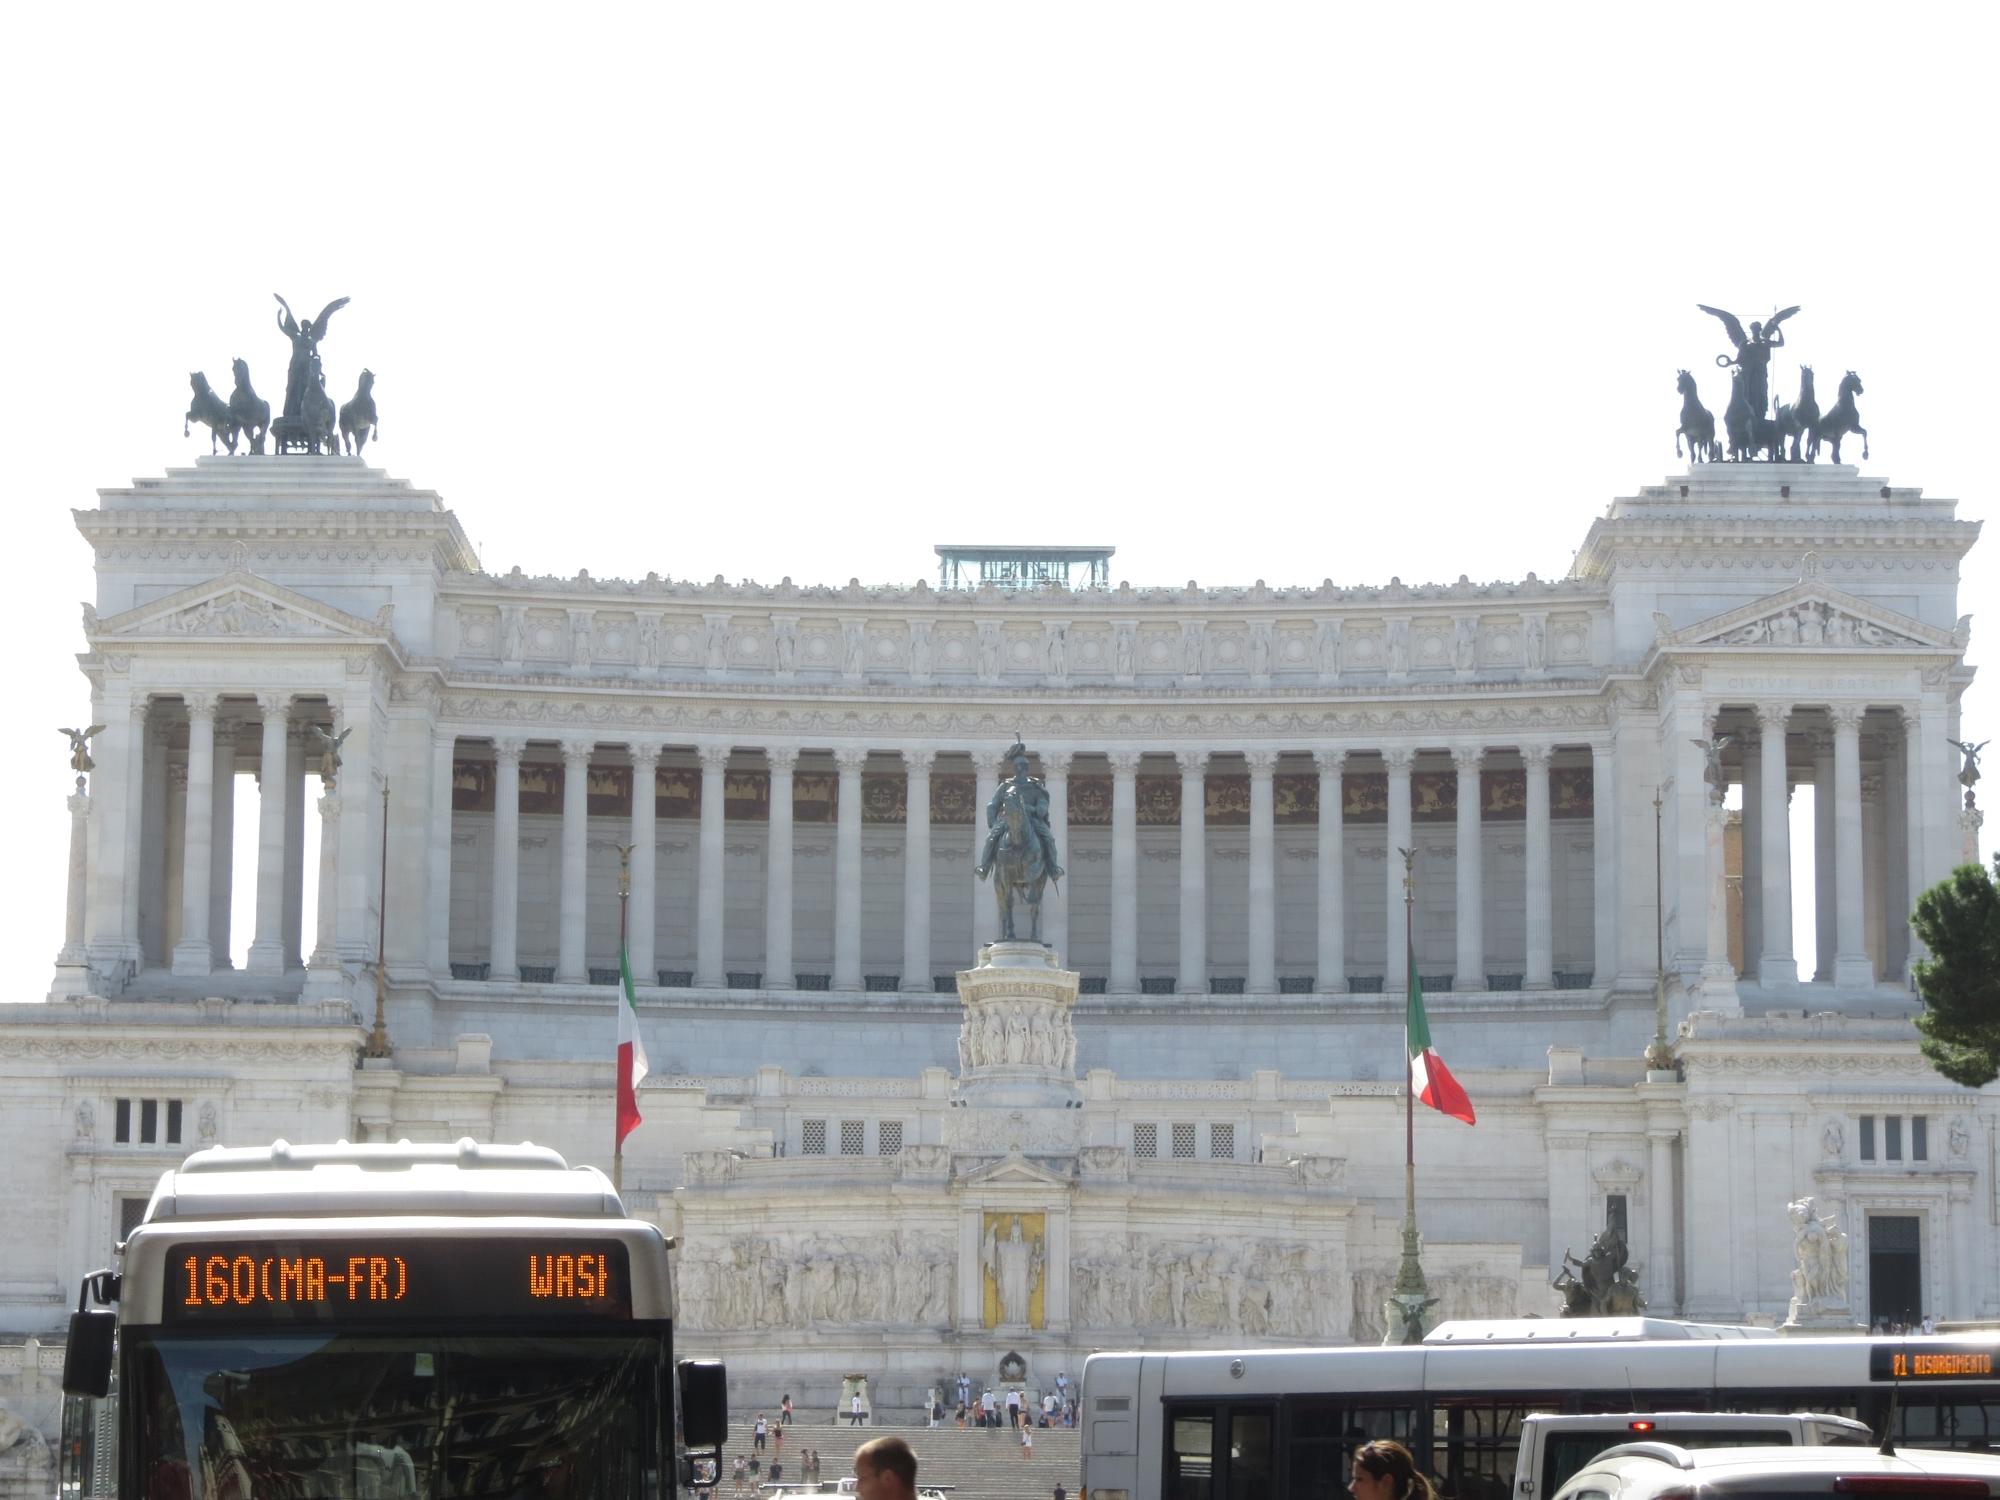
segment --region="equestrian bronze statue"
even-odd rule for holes
[[[1063,875],[1049,822],[1049,797],[1043,780],[1029,775],[1029,753],[1019,740],[1006,752],[1013,774],[1002,782],[987,803],[986,819],[989,830],[975,872],[981,880],[991,878],[999,915],[1001,940],[1017,940],[1013,903],[1017,893],[1028,907],[1029,918],[1028,941],[1042,943],[1041,902],[1045,886]]]

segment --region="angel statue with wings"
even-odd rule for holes
[[[1722,367],[1736,366],[1742,373],[1743,393],[1754,415],[1761,418],[1770,414],[1768,378],[1771,351],[1785,346],[1780,324],[1800,310],[1796,305],[1775,313],[1767,323],[1751,322],[1748,335],[1734,313],[1699,303],[1697,309],[1719,319],[1736,350],[1735,356],[1717,355],[1717,364]]]
[[[95,768],[94,758],[89,754],[88,741],[104,729],[104,724],[94,724],[82,729],[72,728],[59,728],[58,732],[66,736],[70,745],[70,768],[76,775],[77,791],[82,792],[85,786],[85,775]]]
[[[350,301],[347,297],[338,298],[326,305],[316,318],[300,323],[294,317],[289,305],[281,295],[273,294],[281,309],[277,319],[278,327],[292,343],[292,353],[287,372],[286,387],[282,416],[295,419],[302,416],[308,385],[311,380],[311,364],[331,315]]]
[[[1947,738],[1947,742],[1959,752],[1962,758],[1962,765],[1957,779],[1965,789],[1965,806],[1968,810],[1976,808],[1975,785],[1982,778],[1979,766],[1981,753],[1991,741],[1973,742],[1956,740]]]

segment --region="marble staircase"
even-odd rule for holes
[[[951,1486],[951,1500],[1049,1500],[1058,1482],[1072,1500],[1078,1493],[1080,1470],[1080,1430],[1063,1428],[1035,1429],[1033,1458],[1022,1458],[1017,1433],[1004,1428],[959,1430],[948,1420],[945,1426],[929,1430],[920,1419],[904,1422],[896,1419],[916,1413],[886,1412],[874,1426],[852,1429],[843,1418],[836,1428],[832,1410],[797,1410],[779,1456],[768,1447],[762,1456],[766,1481],[773,1456],[783,1464],[784,1483],[797,1482],[800,1450],[813,1447],[822,1454],[821,1481],[829,1488],[852,1473],[852,1452],[871,1437],[892,1433],[905,1438],[919,1458],[919,1486]],[[733,1415],[716,1500],[736,1500],[729,1474],[734,1457],[752,1453],[753,1413]]]

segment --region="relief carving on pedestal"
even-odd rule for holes
[[[1226,1243],[1213,1239],[1184,1242],[1145,1242],[1133,1237],[1122,1245],[1114,1237],[1100,1253],[1073,1259],[1070,1270],[1070,1302],[1075,1325],[1086,1328],[1158,1328],[1292,1338],[1326,1337],[1339,1333],[1326,1290],[1335,1280],[1320,1254],[1306,1243],[1272,1240]]]
[[[688,1328],[718,1330],[872,1324],[938,1327],[948,1322],[956,1254],[949,1237],[900,1231],[889,1240],[815,1234],[730,1236],[707,1254],[682,1260],[677,1288],[680,1318]]]

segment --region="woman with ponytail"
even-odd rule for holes
[[[1404,1445],[1391,1440],[1375,1440],[1362,1445],[1353,1456],[1349,1488],[1355,1500],[1438,1500],[1434,1486],[1416,1467],[1412,1454]]]

